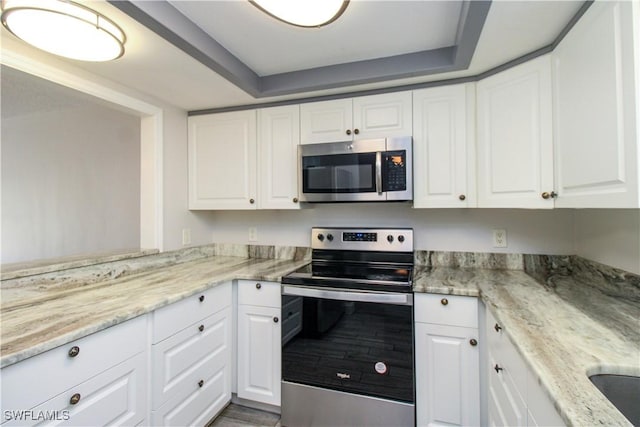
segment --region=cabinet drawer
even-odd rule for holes
[[[504,370],[500,372],[507,373],[511,378],[516,388],[523,397],[527,387],[527,373],[528,369],[515,346],[505,334],[505,330],[501,323],[497,321],[490,311],[487,311],[487,328],[486,333],[489,352],[489,358],[494,360],[491,365],[491,369],[490,373],[496,374],[494,368],[497,363]]]
[[[195,385],[187,396],[175,396],[170,399],[160,408],[152,412],[152,426],[204,426],[223,410],[231,398],[231,366],[228,364],[205,379],[202,388]]]
[[[231,364],[231,308],[229,307],[188,327],[176,334],[152,347],[152,364],[153,368],[152,387],[152,407],[156,409],[173,396],[179,396],[185,399],[199,386],[199,382],[212,377],[214,373]]]
[[[231,290],[231,282],[227,282],[205,291],[193,295],[170,305],[154,311],[153,316],[153,335],[152,342],[155,344],[165,339],[188,326],[225,308],[231,305],[232,301]]]
[[[30,409],[108,369],[144,350],[147,345],[147,316],[141,316],[69,343],[2,369],[2,410]],[[74,357],[69,355],[75,346],[79,351]]]
[[[250,305],[267,307],[280,308],[281,306],[281,288],[280,283],[259,281],[238,280],[238,305]]]
[[[415,320],[416,322],[476,328],[478,327],[478,303],[477,298],[473,297],[435,294],[415,294]]]
[[[34,418],[41,414],[57,417],[55,421],[62,421],[57,425],[68,426],[105,426],[109,425],[128,426],[136,425],[143,421],[146,413],[147,391],[146,382],[146,353],[141,353],[66,391],[33,409]],[[19,420],[10,420],[7,425],[15,426],[40,425],[42,420],[23,419]],[[74,395],[80,399],[74,404],[69,403]]]

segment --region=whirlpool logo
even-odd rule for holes
[[[350,374],[338,372],[336,375],[337,377],[344,380],[345,379],[351,379]]]

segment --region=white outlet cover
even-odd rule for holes
[[[507,231],[504,229],[493,229],[493,247],[500,248],[506,248],[508,244],[507,239]]]

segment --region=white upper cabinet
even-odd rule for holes
[[[188,117],[189,177],[189,209],[256,209],[256,110],[242,111]]]
[[[475,152],[474,147],[475,125],[475,84],[460,84],[462,85],[446,86],[413,91],[413,150],[414,172],[414,208],[450,208],[475,206]]]
[[[478,207],[529,208],[554,208],[552,122],[551,71],[551,56],[545,55],[477,82],[477,118],[478,134],[477,145],[478,153],[477,173]]]
[[[301,144],[347,141],[355,139],[366,139],[412,135],[412,96],[411,91],[401,92],[344,99],[307,103],[301,105]]]
[[[640,6],[634,2],[616,2],[595,2],[556,48],[553,53],[554,98],[556,158],[556,179],[559,196],[556,202],[557,207],[600,208],[639,208],[638,164],[640,160],[638,153],[639,70],[640,28],[638,18]]]
[[[268,108],[258,110],[258,177],[258,209],[297,209],[301,206],[298,202],[297,149],[300,139],[300,117],[298,104],[288,106]]]

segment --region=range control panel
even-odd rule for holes
[[[413,229],[409,228],[394,228],[384,229],[364,228],[360,229],[346,228],[325,228],[313,227],[311,235],[311,248],[316,249],[348,250],[371,251],[386,251],[409,252],[413,251]]]

